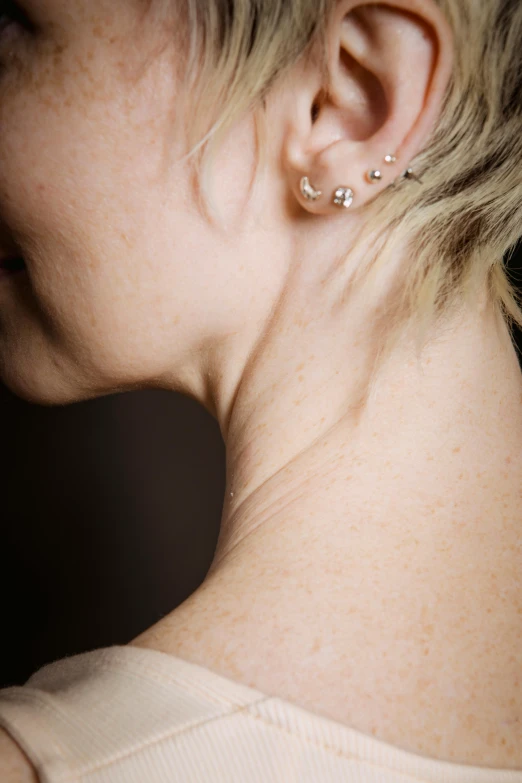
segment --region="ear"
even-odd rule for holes
[[[453,65],[453,43],[451,29],[434,0],[387,0],[385,5],[366,0],[339,0],[328,24],[328,59],[331,81],[328,89],[318,64],[308,61],[296,73],[286,111],[285,159],[292,189],[302,206],[312,213],[329,215],[348,205],[354,210],[365,204],[407,170],[412,159],[421,152],[438,118]],[[350,188],[353,193],[352,204],[349,197],[341,204],[334,204],[335,191],[340,187]],[[310,187],[303,190],[302,179],[309,177]],[[396,160],[385,162],[386,156],[393,156]],[[322,193],[316,197],[313,189]]]

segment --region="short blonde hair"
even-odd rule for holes
[[[369,233],[387,239],[359,270],[360,280],[382,268],[396,235],[408,236],[412,257],[395,312],[387,312],[383,356],[399,337],[401,325],[418,315],[423,323],[421,334],[426,334],[436,315],[444,315],[466,297],[474,297],[477,283],[487,283],[492,300],[508,323],[522,325],[522,301],[506,267],[506,254],[515,246],[522,230],[522,0],[436,0],[454,32],[455,62],[439,121],[423,151],[411,164],[424,182],[422,187],[408,181],[383,191],[367,208]],[[264,103],[270,96],[270,88],[304,57],[315,57],[323,72],[325,92],[329,84],[326,24],[338,0],[185,0],[176,3],[175,26],[187,53],[183,75],[191,104],[186,116],[190,146],[205,204],[213,204],[208,186],[211,161],[223,135],[243,113],[254,111],[259,141],[259,165],[264,164]],[[164,21],[172,17],[173,0],[147,0]]]

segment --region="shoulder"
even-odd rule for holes
[[[0,727],[0,780],[3,783],[38,783],[38,777],[34,768],[19,746],[5,730]]]

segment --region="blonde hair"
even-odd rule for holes
[[[400,336],[400,326],[418,316],[424,336],[436,316],[447,313],[465,297],[474,297],[477,283],[486,283],[493,302],[508,324],[522,325],[521,297],[510,280],[505,258],[522,233],[522,7],[520,0],[436,0],[454,32],[455,63],[439,120],[422,153],[411,164],[424,182],[422,187],[408,181],[384,191],[367,207],[369,236],[387,237],[385,244],[375,241],[375,250],[356,273],[360,282],[381,269],[397,236],[408,237],[411,259],[396,309],[385,314],[382,359]],[[204,206],[213,204],[208,186],[211,163],[220,140],[243,113],[254,111],[259,142],[259,165],[264,164],[264,101],[269,98],[270,88],[304,57],[315,57],[322,70],[326,94],[329,83],[326,24],[338,0],[184,0],[182,12],[177,2],[175,28],[187,51],[183,76],[190,100],[190,111],[186,111],[188,136]],[[172,13],[173,0],[147,0],[165,21]]]

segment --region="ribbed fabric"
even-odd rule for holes
[[[41,668],[23,685],[0,690],[0,724],[17,741],[37,769],[41,783],[292,783],[522,783],[522,771],[482,768],[443,762],[412,754],[294,705],[223,677],[203,667],[157,651],[127,646],[113,646],[62,659]]]

